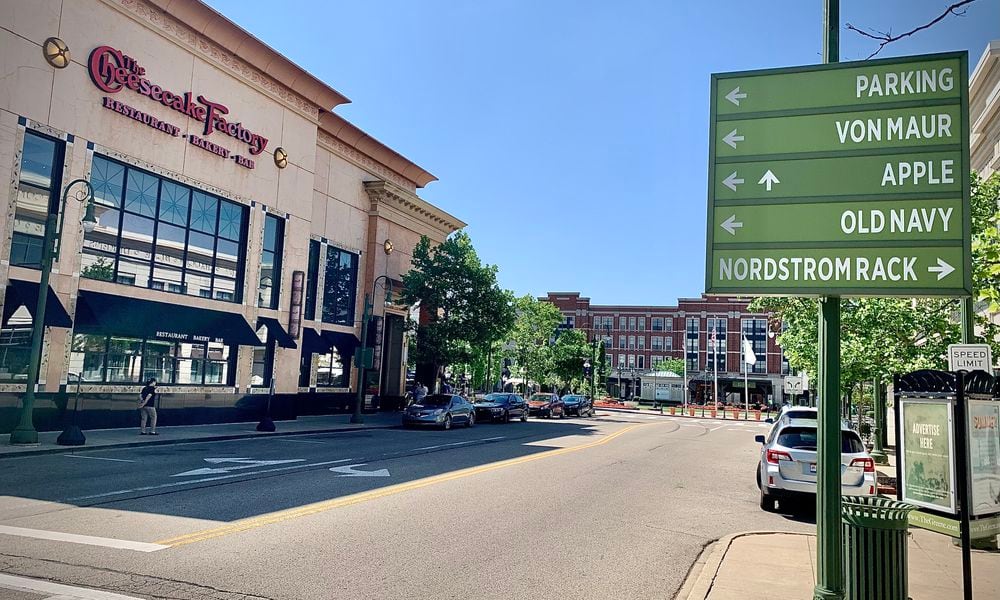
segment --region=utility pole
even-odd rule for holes
[[[840,401],[840,329],[841,313],[839,296],[821,297],[818,319],[818,391],[817,490],[817,576],[813,600],[843,600],[845,587],[844,581],[841,514],[841,440],[839,407]],[[823,24],[823,63],[839,63],[839,0],[825,0]]]

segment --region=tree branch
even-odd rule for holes
[[[859,28],[849,23],[846,24],[846,29],[853,31],[865,37],[880,41],[879,47],[866,58],[870,59],[879,54],[886,45],[899,40],[913,35],[923,30],[930,28],[950,15],[965,16],[967,9],[957,10],[961,8],[975,1],[976,0],[963,0],[954,3],[947,7],[943,13],[928,23],[901,34],[897,35],[893,35],[889,32],[878,31],[870,28],[866,31]]]

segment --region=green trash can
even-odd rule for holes
[[[917,507],[906,503],[875,496],[842,496],[842,509],[846,600],[907,600],[907,544],[908,514]]]

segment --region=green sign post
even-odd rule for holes
[[[708,196],[706,292],[712,294],[820,296],[818,320],[817,569],[814,600],[842,600],[844,593],[840,492],[840,296],[962,296],[971,307],[970,193],[967,53],[951,53],[839,64],[839,0],[824,0],[822,65],[712,75]]]
[[[967,82],[966,52],[713,75],[708,210],[706,290],[710,293],[740,293],[794,295],[924,296],[928,295],[965,296],[971,294]]]

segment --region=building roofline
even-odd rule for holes
[[[993,58],[1000,58],[1000,40],[993,40],[988,43],[974,69],[969,81],[970,95],[973,93],[974,88],[978,87],[982,79],[987,68],[986,66],[990,59],[990,55],[993,54]]]
[[[217,11],[200,0],[147,0],[154,6],[178,19],[199,33],[204,35],[232,53],[324,110],[332,110],[335,106],[351,102],[348,98],[319,79]]]
[[[327,111],[320,114],[320,129],[331,135],[343,143],[378,162],[408,181],[412,182],[417,188],[423,188],[426,184],[438,180],[435,176],[383,143],[368,134],[358,127],[339,115]]]

